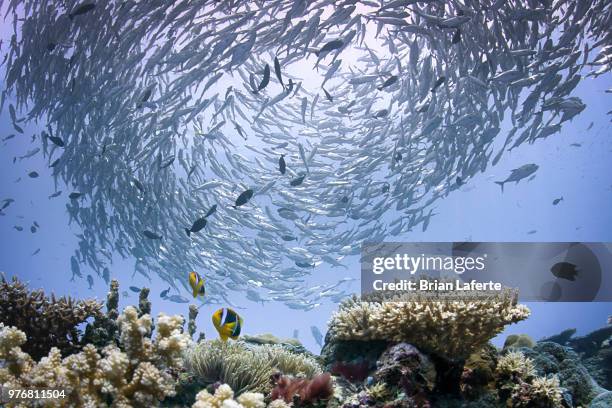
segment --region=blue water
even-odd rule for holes
[[[562,132],[530,145],[524,145],[504,155],[500,162],[471,180],[463,187],[435,204],[435,215],[425,233],[418,226],[416,231],[388,239],[395,241],[586,241],[605,242],[612,241],[612,146],[610,116],[606,113],[612,109],[611,95],[604,92],[612,83],[610,74],[594,79],[587,79],[581,82],[575,93],[587,104],[586,110],[563,127]],[[48,200],[56,187],[41,153],[32,158],[13,162],[13,158],[39,146],[31,137],[37,127],[30,125],[24,134],[0,144],[0,200],[11,198],[16,199],[0,218],[0,270],[8,276],[16,275],[33,288],[43,288],[46,292],[83,298],[106,298],[107,285],[82,264],[83,277],[90,273],[96,278],[93,288],[89,291],[86,279],[71,281],[70,258],[77,245],[78,225],[68,225],[68,216],[65,207],[71,189],[59,183],[56,189],[64,191],[60,197]],[[315,325],[325,332],[327,322],[336,305],[327,302],[310,312],[297,311],[276,303],[257,304],[247,300],[243,293],[233,293],[231,297],[245,321],[244,332],[250,334],[269,332],[281,337],[291,337],[295,329],[299,330],[299,338],[309,348],[316,351],[318,347],[310,333],[310,326]],[[529,303],[533,315],[527,321],[511,326],[494,341],[498,346],[509,333],[529,333],[535,340],[568,328],[577,328],[579,334],[601,327],[612,312],[611,303]],[[121,291],[127,290],[130,298],[120,297],[120,307],[137,303],[137,294],[129,291],[128,286],[150,286],[153,314],[160,312],[187,314],[187,305],[175,304],[159,298],[159,293],[168,286],[154,275],[150,283],[140,275],[134,276],[134,260],[122,261],[116,256],[111,269],[112,277],[120,281]],[[333,282],[343,277],[359,278],[358,257],[344,258],[347,268],[317,267],[309,279],[308,285]],[[537,163],[540,167],[534,180],[506,186],[503,195],[495,181],[505,179],[512,169],[527,163]],[[203,330],[208,337],[217,337],[209,317],[220,305],[206,305],[201,308],[197,330]],[[14,132],[6,108],[0,117],[0,138]],[[356,293],[360,286],[357,279],[347,287]],[[30,227],[35,220],[41,226],[36,233],[30,233]],[[34,169],[41,175],[34,180],[26,175]],[[562,196],[564,201],[553,207],[552,200]],[[15,224],[25,229],[21,233],[14,229]],[[534,235],[526,234],[531,230],[538,230]],[[581,143],[580,147],[569,146],[573,143]],[[40,253],[32,255],[39,247]]]

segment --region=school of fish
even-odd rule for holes
[[[43,154],[58,184],[71,193],[66,203],[69,220],[81,226],[80,243],[71,261],[72,275],[81,278],[83,266],[108,282],[114,256],[136,259],[136,272],[149,279],[156,274],[170,286],[160,297],[188,302],[181,294],[200,294],[199,280],[206,278],[206,302],[232,304],[232,291],[241,291],[253,302],[279,301],[297,310],[311,310],[327,300],[340,301],[347,278],[340,279],[328,269],[343,266],[343,257],[359,254],[362,241],[377,242],[427,229],[437,201],[497,163],[507,150],[561,133],[564,124],[582,112],[587,104],[572,94],[579,82],[608,73],[612,67],[612,2],[605,0],[425,0],[348,0],[188,1],[39,1],[9,0],[0,2],[14,33],[1,44],[3,80],[0,108],[8,109],[17,137],[35,120],[41,127],[19,160]],[[539,169],[536,163],[527,163],[498,184],[525,178]],[[311,286],[301,284],[314,271],[325,271],[331,283]],[[233,328],[223,335],[233,337],[240,329]],[[39,177],[34,168],[28,176]]]

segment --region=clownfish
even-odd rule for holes
[[[213,313],[212,320],[214,326],[218,332],[222,341],[227,341],[228,338],[235,340],[240,336],[243,323],[243,319],[233,310],[229,308],[222,308]]]
[[[205,294],[205,287],[204,283],[205,283],[204,279],[198,274],[197,273],[193,271],[189,273],[189,283],[192,290],[193,297],[195,298],[199,295],[204,296]]]

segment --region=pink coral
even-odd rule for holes
[[[271,395],[272,400],[282,399],[288,403],[293,402],[295,398],[300,404],[308,404],[320,400],[330,398],[333,394],[333,387],[330,373],[323,373],[315,376],[311,379],[297,378],[277,374],[272,377],[274,385]]]

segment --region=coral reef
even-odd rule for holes
[[[592,400],[590,406],[589,404],[589,408],[608,408],[612,406],[612,391],[608,391],[600,394]]]
[[[310,379],[304,378],[299,378],[277,374],[272,375],[273,388],[270,395],[272,400],[282,399],[287,403],[291,403],[295,406],[312,404],[321,400],[329,399],[333,394],[333,387],[330,373],[323,373],[314,376]]]
[[[22,346],[22,350],[29,355],[32,359],[37,360],[48,354],[51,349],[55,347],[64,355],[80,350],[80,332],[76,327],[91,317],[96,317],[101,315],[102,304],[92,300],[75,300],[69,297],[56,298],[53,293],[49,299],[42,290],[28,291],[26,286],[15,277],[9,283],[3,275],[0,281],[0,322],[7,326],[12,326],[28,334],[28,338]]]
[[[612,389],[612,326],[607,326],[592,332],[584,336],[574,337],[575,329],[565,331],[561,334],[543,340],[540,342],[554,342],[562,345],[571,347],[580,357],[582,363],[594,379],[603,387],[607,389]]]
[[[470,400],[476,399],[487,392],[495,389],[495,372],[498,362],[497,349],[490,344],[488,344],[477,352],[469,356],[464,365],[461,377],[460,387],[462,396]]]
[[[530,313],[526,306],[516,304],[516,292],[507,290],[497,295],[491,295],[485,299],[448,301],[443,302],[425,299],[417,300],[404,300],[400,297],[392,298],[384,302],[361,302],[355,297],[342,303],[338,311],[332,316],[329,326],[334,338],[338,340],[359,340],[363,341],[378,340],[409,343],[428,353],[433,353],[449,359],[460,359],[468,356],[482,347],[493,337],[502,331],[506,325],[526,319]]]
[[[556,375],[558,378],[562,387],[568,390],[572,397],[574,405],[580,405],[585,406],[597,395],[604,391],[591,376],[587,370],[581,362],[579,355],[569,347],[550,342],[540,342],[532,349],[523,348],[519,350],[532,360],[538,376],[545,376]]]
[[[377,364],[377,369],[374,375],[374,380],[390,385],[396,385],[402,388],[404,394],[411,398],[415,399],[424,400],[426,395],[433,391],[436,384],[437,373],[434,365],[427,356],[422,353],[415,347],[406,343],[400,343],[391,347],[382,354]]]
[[[151,318],[148,314],[138,317],[137,309],[128,306],[118,318],[118,330],[120,334],[119,346],[113,345],[106,346],[100,354],[93,345],[86,345],[82,350],[63,359],[58,348],[52,348],[48,354],[37,363],[20,348],[26,343],[26,334],[16,328],[0,325],[0,359],[5,363],[0,370],[0,383],[13,388],[30,388],[35,387],[66,389],[66,400],[61,401],[64,406],[103,407],[111,403],[113,407],[154,406],[166,397],[174,395],[174,380],[170,370],[182,366],[182,354],[190,344],[188,336],[182,333],[183,317],[159,314],[157,335],[154,341],[147,337],[151,327]]]
[[[240,395],[245,391],[266,392],[271,388],[270,377],[277,372],[288,375],[312,377],[321,372],[319,364],[311,357],[291,352],[278,345],[249,346],[242,342],[223,342],[218,340],[200,342],[194,349],[189,352],[187,359],[187,370],[204,384],[211,384],[217,382],[226,383]]]

